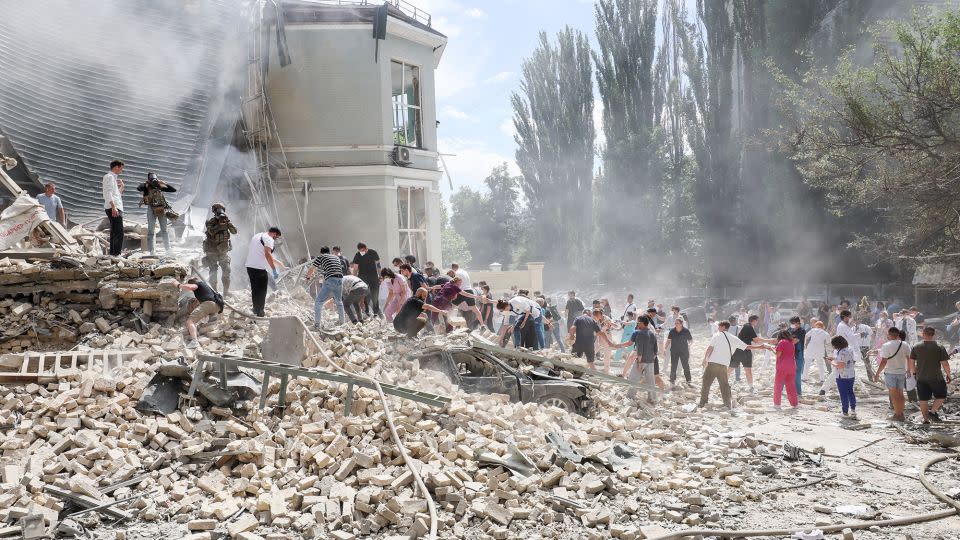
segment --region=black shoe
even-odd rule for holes
[[[825,396],[826,393],[825,390],[821,390],[820,392],[819,390],[819,396]]]
[[[935,423],[940,423],[943,421],[942,420],[937,413],[930,411],[928,414],[928,418]]]

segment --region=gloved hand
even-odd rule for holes
[[[277,269],[273,269],[272,271],[272,275],[275,280],[278,279],[279,279],[280,275]]]

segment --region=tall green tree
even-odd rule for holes
[[[507,164],[504,163],[495,167],[484,181],[485,191],[478,191],[464,186],[451,196],[452,224],[454,229],[465,241],[465,248],[477,266],[484,266],[496,262],[510,266],[514,261],[514,255],[519,252],[518,248],[524,241],[521,224],[518,220],[521,213],[519,178],[511,176]],[[463,261],[451,261],[465,264]],[[450,238],[453,245],[455,239]]]
[[[844,55],[835,71],[815,70],[799,83],[780,73],[783,90],[780,106],[792,135],[785,150],[790,151],[809,185],[827,191],[833,211],[842,216],[861,208],[871,208],[870,228],[856,235],[853,245],[867,249],[881,261],[901,261],[906,271],[922,262],[944,262],[960,266],[960,143],[960,11],[953,9],[941,11],[917,10],[907,22],[887,22],[874,29],[873,45],[874,61],[859,67],[851,54]]]
[[[595,129],[593,121],[593,94],[592,67],[589,44],[584,34],[567,27],[557,35],[555,44],[541,31],[539,47],[523,63],[520,91],[511,96],[517,147],[516,160],[522,174],[521,185],[526,199],[531,232],[528,242],[528,256],[559,265],[581,265],[586,261],[592,236],[592,187],[594,160]]]
[[[642,257],[660,248],[662,243],[657,227],[660,209],[660,186],[663,170],[663,130],[658,120],[664,97],[662,89],[655,79],[657,0],[599,0],[595,6],[597,50],[593,54],[596,69],[599,94],[603,105],[603,127],[606,143],[602,151],[605,184],[603,190],[597,193],[599,199],[597,219],[604,257],[610,261],[608,268],[611,273],[620,273],[643,262]]]

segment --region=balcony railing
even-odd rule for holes
[[[430,14],[411,3],[405,0],[306,0],[318,4],[342,6],[376,6],[386,4],[392,5],[406,15],[418,22],[432,28],[432,18]]]

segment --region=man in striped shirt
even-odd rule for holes
[[[315,272],[319,271],[323,281],[321,288],[315,299],[315,329],[319,330],[322,325],[322,317],[323,305],[328,298],[333,298],[338,312],[339,324],[343,324],[345,315],[342,297],[342,283],[343,273],[341,261],[338,257],[332,254],[328,245],[320,248],[320,254],[312,261],[312,265],[308,270],[305,279],[310,280]]]

